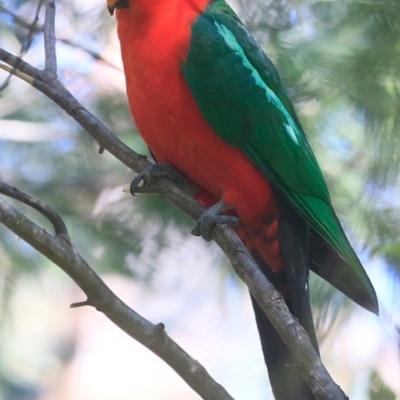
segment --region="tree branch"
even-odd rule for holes
[[[47,0],[46,7],[44,27],[44,35],[45,57],[45,69],[55,77],[57,74],[57,68],[56,47],[55,24],[55,4],[54,0]]]
[[[17,200],[33,208],[39,212],[47,218],[52,224],[54,228],[56,236],[62,236],[70,242],[71,241],[65,224],[61,217],[50,207],[44,203],[40,200],[33,197],[1,181],[0,182],[0,193]]]
[[[103,313],[112,321],[130,336],[135,339],[155,353],[176,371],[203,399],[214,400],[234,400],[221,385],[214,381],[202,365],[191,357],[166,334],[163,324],[153,325],[120,300],[88,265],[70,241],[67,231],[58,232],[54,237],[31,221],[0,197],[0,222],[61,268],[67,274],[71,277],[87,296],[87,300],[71,306],[90,305]],[[21,192],[1,182],[0,192],[22,201],[26,204],[31,205],[49,219],[53,223],[62,221],[56,212],[39,200]]]

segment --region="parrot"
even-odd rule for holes
[[[316,158],[309,144],[289,95],[272,61],[251,35],[232,8],[223,0],[107,0],[108,11],[116,17],[129,106],[137,128],[157,163],[170,165],[196,186],[194,197],[209,209],[198,222],[201,229],[225,217],[237,220],[233,228],[263,272],[283,297],[289,309],[306,331],[315,349],[319,351],[310,304],[309,271],[313,271],[363,308],[378,315],[378,300],[373,287],[360,261],[345,234],[332,206],[328,188]],[[256,301],[252,298],[257,327],[273,393],[277,400],[306,400],[314,398],[290,352]]]

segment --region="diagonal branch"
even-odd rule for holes
[[[32,78],[39,79],[43,79],[40,71],[24,61],[20,58],[8,52],[2,48],[0,48],[0,60],[12,67],[14,71],[18,71]],[[10,73],[15,74],[11,69]]]
[[[204,367],[191,357],[166,334],[163,323],[155,325],[145,319],[120,300],[88,265],[68,239],[68,232],[59,232],[54,237],[28,219],[15,208],[0,197],[0,222],[57,265],[74,280],[87,296],[87,300],[76,305],[90,305],[102,312],[112,321],[129,335],[151,350],[173,368],[203,399],[212,400],[234,400],[223,387],[213,380]],[[54,224],[55,220],[62,221],[56,212],[39,200],[21,192],[2,183],[1,192],[5,192],[38,210]]]

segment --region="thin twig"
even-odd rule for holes
[[[55,1],[53,0],[47,0],[46,7],[44,27],[44,36],[45,58],[45,70],[46,70],[56,77],[57,73],[56,43],[55,28],[55,12],[56,14]]]
[[[7,9],[4,5],[0,3],[0,13],[6,14],[6,15],[10,16],[15,24],[16,25],[20,26],[26,29],[34,31],[35,33],[40,32],[43,30],[43,26],[39,24],[32,24],[32,22],[28,21],[12,12],[11,10]]]
[[[109,60],[106,59],[98,52],[86,47],[85,45],[75,42],[68,38],[56,37],[56,42],[61,42],[69,46],[82,51],[86,53],[96,61],[100,61],[110,67],[121,71],[121,67],[116,65]],[[6,14],[12,18],[14,24],[26,29],[33,29],[34,33],[42,32],[44,29],[44,25],[37,23],[33,26],[32,23],[17,15],[10,10],[5,7],[0,3],[0,13]]]
[[[39,212],[47,218],[52,224],[56,235],[61,236],[65,238],[70,241],[70,238],[65,224],[61,217],[50,207],[46,204],[40,200],[31,196],[24,192],[1,181],[0,182],[0,193],[17,200],[33,208]]]
[[[34,36],[37,31],[37,26],[39,19],[39,14],[41,10],[44,0],[40,0],[38,3],[34,19],[31,23],[26,40],[21,49],[19,57],[20,59],[28,51],[33,41]]]
[[[40,0],[37,7],[34,19],[34,21],[30,23],[27,37],[20,50],[19,57],[15,57],[18,59],[13,65],[13,69],[18,69],[19,63],[22,59],[23,55],[28,51],[32,43],[35,32],[36,33],[37,29],[36,29],[42,4],[44,0]],[[11,78],[15,74],[11,71],[0,86],[0,92],[4,90],[8,85]]]
[[[2,48],[0,48],[0,60],[4,62],[10,66],[15,70],[23,73],[32,78],[38,79],[42,79],[41,71],[35,68],[20,58],[10,53]]]
[[[34,80],[33,78],[28,75],[24,74],[24,73],[19,71],[19,70],[9,66],[5,64],[0,63],[0,69],[1,69],[7,72],[12,76],[12,75],[16,76],[22,80],[23,80],[33,86]],[[1,88],[0,91],[2,90]]]

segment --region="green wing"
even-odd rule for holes
[[[367,309],[377,312],[378,308],[375,292],[362,266],[344,233],[332,208],[328,189],[317,161],[308,143],[297,117],[293,106],[273,64],[244,27],[236,15],[223,0],[213,0],[204,13],[193,22],[190,48],[186,60],[181,66],[182,71],[202,113],[218,135],[233,146],[240,148],[287,200],[309,223],[314,231],[324,239],[343,259],[345,271],[327,273],[323,274],[324,266],[318,264],[314,270],[348,296]]]

